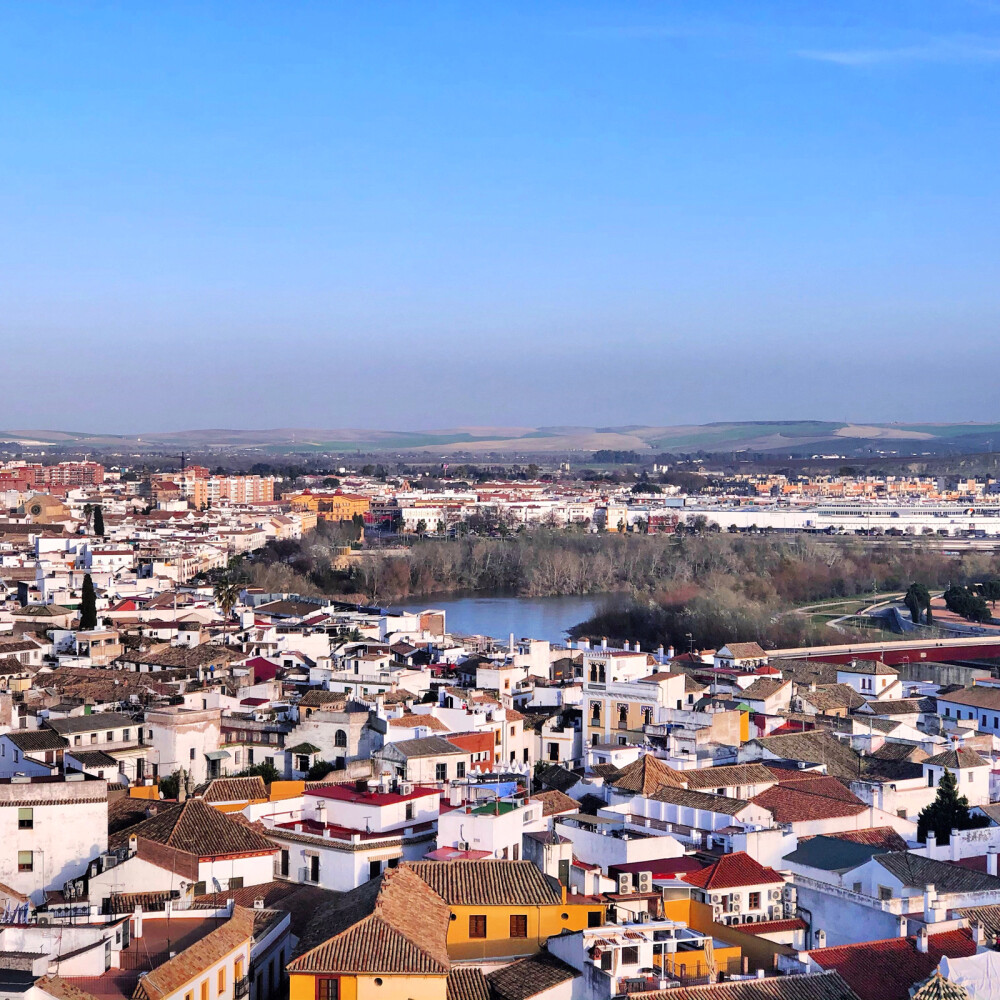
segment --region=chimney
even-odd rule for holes
[[[664,648],[662,644],[657,647],[656,652],[657,656],[664,657]]]
[[[630,644],[628,640],[624,640],[623,647],[624,651],[629,651],[630,649]]]
[[[607,637],[602,637],[601,642],[601,649],[606,651],[607,647]]]
[[[667,647],[666,654],[668,659],[673,659],[675,656],[675,649],[672,645]]]
[[[936,890],[934,884],[928,884],[925,889],[924,896],[924,919],[925,923],[933,922],[935,918],[934,909],[934,903],[936,899]]]
[[[254,899],[253,904],[253,908],[256,910],[264,910],[264,899],[259,897]]]
[[[315,818],[318,823],[325,826],[326,822],[326,800],[320,799],[315,802]]]
[[[985,936],[981,924],[977,921],[973,921],[970,925],[970,929],[972,937],[977,949],[981,947],[985,944]]]
[[[819,929],[814,933],[815,948],[822,949],[826,947],[826,933],[824,929]]]
[[[987,871],[989,875],[997,877],[998,873],[998,851],[996,846],[990,846],[987,853]]]
[[[897,936],[901,938],[907,937],[908,921],[905,916],[899,916],[898,923]]]
[[[141,905],[136,904],[133,915],[132,938],[141,938],[143,933],[143,913]]]
[[[916,943],[916,948],[919,953],[927,954],[928,950],[928,932],[926,927],[921,927],[918,933]]]
[[[639,652],[641,652],[640,642],[637,639],[634,643],[634,651],[638,653]]]

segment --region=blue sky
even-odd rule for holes
[[[5,345],[0,426],[134,431],[216,426],[436,428],[471,425],[670,424],[726,419],[997,420],[995,373],[1000,356],[1000,1],[571,3],[46,3],[0,4],[0,337]]]

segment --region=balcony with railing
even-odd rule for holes
[[[239,1000],[248,996],[250,991],[250,980],[248,975],[234,981],[233,992],[234,1000]]]

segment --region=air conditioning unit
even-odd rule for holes
[[[633,885],[631,873],[624,873],[619,875],[618,880],[618,890],[619,894],[630,894],[633,890]]]
[[[399,788],[400,794],[405,795],[412,794],[413,790],[412,784],[408,782],[401,782]]]
[[[719,894],[712,894],[711,899],[713,904],[717,903],[721,903],[723,897]]]
[[[39,915],[36,919],[37,925],[42,926],[48,926],[51,922],[51,918],[48,916]]]
[[[643,893],[649,893],[653,891],[652,873],[648,871],[642,871],[638,873],[638,892]]]
[[[462,851],[468,851],[470,848],[469,842],[463,841],[458,841],[455,849]]]
[[[776,900],[780,900],[782,897],[782,890],[776,889],[771,891],[770,895],[771,899]]]
[[[731,908],[733,913],[737,913],[741,912],[741,906],[739,902],[734,902]]]

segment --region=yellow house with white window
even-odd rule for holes
[[[307,949],[288,966],[291,1000],[372,1000],[389,997],[406,997],[412,1000],[446,1000],[451,961],[484,958],[512,959],[537,953],[550,936],[603,923],[605,904],[591,897],[568,897],[529,861],[410,862],[342,896],[330,908],[320,912],[298,946]]]

